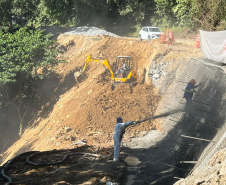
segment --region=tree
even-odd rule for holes
[[[63,0],[65,1],[59,0],[41,0],[39,6],[38,4],[38,9],[40,13],[38,17],[37,18],[40,23],[48,24],[52,24],[63,25],[68,23],[72,23],[75,24],[77,20],[77,4],[81,1],[71,0]]]
[[[54,47],[54,41],[50,39],[50,35],[44,35],[42,32],[31,30],[25,27],[14,33],[10,33],[4,34],[0,31],[0,78],[1,96],[2,102],[6,105],[12,104],[16,109],[19,117],[20,123],[20,129],[19,134],[22,135],[23,127],[23,123],[30,104],[31,100],[34,95],[35,91],[32,84],[34,78],[42,78],[47,75],[53,70],[53,66],[57,65],[60,61],[56,60],[57,53]],[[14,92],[10,91],[13,87]],[[38,72],[39,69],[42,72]]]
[[[6,31],[4,30],[8,30],[9,26],[9,25],[11,22],[11,17],[12,15],[10,9],[11,11],[11,1],[13,0],[0,0],[0,29]]]
[[[218,29],[219,30],[225,30],[226,28],[225,18],[226,16],[226,4],[225,0],[217,0],[219,1],[211,0],[194,0],[196,1],[192,1],[192,6],[191,13],[194,23],[197,28],[201,28],[205,30],[214,31]]]
[[[156,4],[156,16],[152,18],[152,21],[159,25],[166,26],[171,26],[175,25],[176,22],[177,24],[177,19],[175,14],[174,14],[173,10],[177,4],[176,0],[154,0]]]
[[[185,26],[193,26],[193,21],[191,12],[192,6],[192,0],[177,0],[177,4],[173,9],[173,11],[177,18],[178,24],[178,25],[182,27]]]

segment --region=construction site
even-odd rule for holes
[[[116,185],[143,185],[147,184],[162,185],[187,185],[226,184],[226,144],[225,140],[226,84],[225,64],[226,56],[226,46],[222,47],[223,63],[208,59],[203,52],[204,47],[194,35],[174,35],[174,39],[170,42],[165,42],[161,39],[145,40],[141,41],[137,38],[122,37],[94,28],[71,29],[64,32],[49,29],[56,37],[60,53],[58,57],[66,62],[58,65],[55,69],[56,75],[42,81],[38,85],[38,93],[42,100],[40,104],[42,109],[24,131],[22,137],[16,140],[13,136],[17,134],[18,130],[5,125],[0,135],[5,139],[3,145],[10,143],[0,155],[1,163],[0,184],[38,185],[42,184],[57,185],[97,185],[101,184]],[[141,121],[127,129],[122,141],[119,161],[113,161],[114,145],[113,137],[117,117],[122,117],[124,121]],[[192,99],[192,106],[189,110],[185,110],[186,101],[184,97],[185,88],[191,79],[195,79],[198,85]],[[119,74],[115,72],[120,68],[122,60],[130,67],[127,72]],[[11,122],[17,123],[12,116]],[[225,30],[223,34],[225,40]]]

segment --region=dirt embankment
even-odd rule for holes
[[[16,154],[31,150],[49,150],[66,148],[79,140],[85,140],[90,144],[107,147],[113,144],[112,139],[115,123],[115,119],[119,116],[123,117],[125,121],[128,120],[137,120],[148,117],[153,114],[156,106],[160,97],[157,90],[155,90],[153,86],[139,83],[133,89],[132,94],[128,85],[120,85],[116,87],[114,91],[111,90],[110,75],[104,76],[104,67],[100,64],[94,63],[90,63],[89,67],[86,71],[86,77],[77,84],[72,76],[76,68],[83,65],[85,60],[88,55],[104,57],[111,62],[115,61],[115,57],[119,55],[127,55],[132,56],[136,67],[140,73],[140,81],[142,81],[143,70],[149,66],[153,56],[153,52],[156,52],[157,48],[153,49],[153,45],[159,45],[157,41],[147,42],[141,42],[131,39],[116,38],[107,36],[99,37],[92,37],[60,35],[57,41],[62,45],[58,47],[65,52],[58,56],[68,62],[65,64],[61,64],[56,68],[56,72],[61,76],[63,85],[57,84],[53,81],[48,81],[40,86],[40,94],[43,94],[43,101],[52,101],[52,97],[56,98],[55,93],[60,95],[45,119],[39,118],[33,127],[26,130],[21,139],[14,144],[5,154],[7,160],[11,158]],[[129,131],[128,136],[135,136],[142,132],[142,134],[154,127],[151,123],[147,122]],[[67,85],[72,87],[63,94],[58,93]],[[46,105],[48,108],[49,103],[47,102]]]

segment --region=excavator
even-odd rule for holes
[[[86,57],[85,63],[81,70],[74,73],[75,79],[77,79],[85,70],[90,62],[96,62],[100,63],[106,67],[109,71],[111,75],[111,83],[115,86],[121,83],[127,83],[131,85],[137,81],[137,71],[133,69],[132,57],[130,56],[118,56],[116,57],[116,61],[114,62],[112,68],[110,65],[107,59],[102,58],[98,57],[94,58],[90,55]]]

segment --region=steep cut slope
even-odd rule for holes
[[[46,118],[41,118],[31,127],[26,130],[21,139],[6,152],[7,160],[11,158],[16,154],[30,150],[46,150],[66,148],[78,140],[85,140],[90,144],[94,144],[104,146],[112,146],[112,136],[114,131],[115,121],[116,117],[120,116],[127,120],[137,120],[141,118],[149,117],[154,111],[160,96],[154,91],[152,86],[144,84],[139,84],[133,89],[133,93],[130,93],[129,85],[123,85],[117,86],[115,90],[111,92],[111,85],[109,79],[110,75],[104,76],[104,68],[101,64],[90,63],[90,67],[86,72],[87,77],[76,84],[73,75],[76,68],[82,66],[86,57],[90,54],[94,56],[101,56],[107,58],[110,62],[114,61],[116,56],[121,55],[128,55],[132,56],[135,63],[140,72],[141,80],[143,70],[148,66],[154,50],[152,44],[158,45],[157,41],[149,42],[141,42],[134,40],[110,37],[92,37],[74,36],[60,35],[58,41],[66,52],[59,56],[69,62],[61,65],[55,70],[62,76],[62,81],[59,85],[52,79],[40,85],[40,93],[43,97],[43,101],[47,102],[45,109],[53,102],[57,102],[53,106]],[[153,127],[152,124],[147,122],[134,129],[131,129],[131,135],[140,131],[148,131]],[[64,94],[60,94],[64,89],[68,89]],[[59,94],[57,98],[55,94]]]

